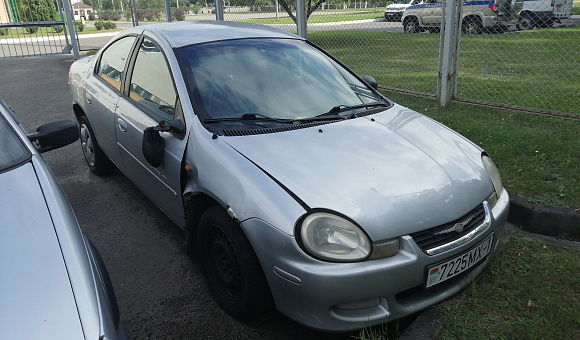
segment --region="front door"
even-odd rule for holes
[[[180,176],[181,172],[181,163],[187,140],[179,137],[169,132],[160,132],[161,136],[165,141],[165,147],[162,164],[156,168],[148,163],[142,152],[142,142],[145,129],[156,126],[162,121],[170,123],[177,118],[175,114],[181,112],[177,95],[169,67],[162,51],[157,44],[148,38],[144,38],[138,49],[133,71],[127,79],[129,90],[128,98],[123,96],[119,101],[116,113],[116,133],[118,146],[122,157],[122,168],[127,175],[149,198],[180,226],[184,225],[185,218],[181,192]]]

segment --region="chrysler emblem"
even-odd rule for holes
[[[472,220],[474,216],[472,216],[465,220],[466,221],[456,223],[452,226],[447,228],[447,229],[434,233],[434,235],[439,235],[446,234],[450,233],[454,231],[457,233],[462,233],[464,229],[465,226]]]
[[[453,231],[454,229],[457,233],[461,233],[466,225],[473,219],[473,215],[466,220],[460,223],[456,223],[453,227]]]

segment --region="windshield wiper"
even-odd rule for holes
[[[372,107],[381,106],[388,106],[388,104],[383,102],[368,102],[370,103],[366,103],[355,105],[350,106],[346,105],[341,105],[335,106],[332,108],[327,112],[317,117],[323,116],[330,115],[337,115],[340,113],[347,111],[356,109]]]
[[[369,107],[384,106],[388,106],[388,104],[383,102],[371,102],[367,103],[349,106],[345,105],[339,105],[332,108],[327,112],[310,118],[304,118],[295,120],[298,122],[305,123],[316,121],[333,120],[343,119],[342,120],[353,118],[353,115],[340,115],[340,113],[351,110],[365,108]]]
[[[271,117],[260,114],[254,113],[246,113],[241,116],[237,117],[210,118],[203,121],[204,123],[209,124],[219,123],[226,122],[251,122],[251,123],[260,121],[267,122],[274,122],[290,124],[294,122],[294,119],[288,119]]]

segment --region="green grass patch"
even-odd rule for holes
[[[320,23],[337,22],[361,20],[375,19],[382,18],[383,16],[382,12],[350,12],[346,11],[346,12],[338,14],[328,15],[310,15],[308,22],[309,24],[316,23]],[[245,22],[260,24],[273,24],[271,25],[280,24],[295,24],[293,20],[289,17],[288,17],[286,12],[280,12],[281,15],[279,19],[273,18],[260,18],[248,20],[242,20]]]
[[[580,48],[580,25],[573,25],[565,28],[542,29],[502,34],[490,34],[463,36],[460,49],[458,83],[458,97],[576,114],[580,114],[579,100],[580,96],[580,56],[577,52]],[[309,39],[329,52],[361,75],[373,75],[382,85],[428,93],[436,93],[438,60],[440,36],[436,34],[410,34],[383,32],[344,31],[311,31],[307,34]]]
[[[497,109],[453,102],[447,108],[441,108],[436,100],[389,92],[387,96],[396,102],[428,116],[448,126],[481,146],[492,156],[501,174],[504,187],[512,194],[524,197],[535,203],[567,207],[575,209],[580,209],[580,144],[580,121]]]
[[[580,251],[547,246],[538,241],[518,238],[512,238],[502,247],[489,266],[464,292],[464,297],[459,303],[452,301],[441,306],[444,314],[444,327],[440,339],[506,339],[513,340],[552,339],[580,339],[580,263]]]
[[[20,38],[41,37],[60,36],[64,34],[64,31],[58,32],[52,27],[40,27],[37,31],[33,33],[29,33],[25,28],[18,27],[18,28],[4,28],[4,35],[0,34],[0,39],[16,39]],[[85,26],[82,32],[75,31],[78,35],[96,33],[117,32],[122,30],[125,28],[119,28],[107,30],[98,30],[94,27]]]

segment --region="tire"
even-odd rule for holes
[[[202,214],[198,227],[197,234],[197,248],[202,270],[214,299],[220,307],[230,315],[239,319],[250,319],[264,312],[273,306],[273,302],[268,284],[259,261],[243,231],[220,206],[212,206]]]
[[[482,32],[482,27],[481,20],[478,18],[465,18],[462,23],[462,33],[465,34],[481,34]]]
[[[549,19],[539,20],[538,19],[537,25],[538,27],[543,28],[548,28],[552,27],[554,23],[554,19],[552,18],[547,18]]]
[[[527,14],[521,14],[518,19],[518,26],[520,30],[529,30],[534,28],[534,20]]]
[[[405,20],[403,24],[405,33],[418,33],[419,31],[419,25],[417,19],[413,18],[408,18],[410,19]]]
[[[95,137],[91,126],[86,116],[83,115],[79,120],[79,129],[81,146],[85,160],[91,172],[92,172],[96,175],[101,176],[107,175],[113,172],[115,168],[115,166],[100,148]]]

